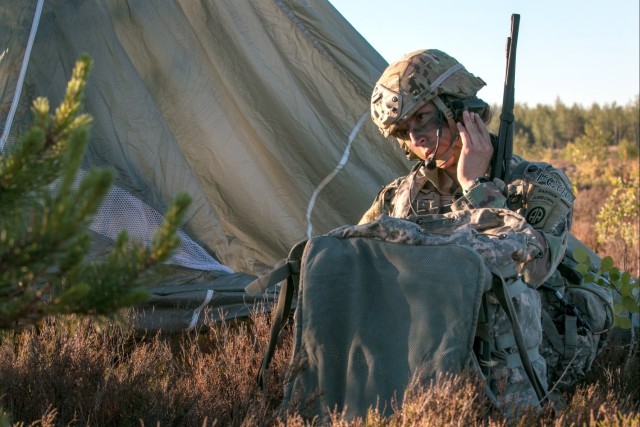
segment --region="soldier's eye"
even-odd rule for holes
[[[395,131],[393,136],[400,139],[405,139],[409,138],[409,130],[407,129],[399,129]]]
[[[425,113],[418,113],[416,116],[417,121],[421,123],[427,120],[429,116],[429,114]]]

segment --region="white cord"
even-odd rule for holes
[[[17,107],[18,105],[31,52],[38,27],[44,1],[45,0],[38,0],[30,33],[22,65],[12,103],[0,140],[0,153],[4,153],[6,142],[8,140],[9,134]]]
[[[206,307],[213,297],[214,293],[214,290],[208,290],[204,300],[202,304],[194,310],[191,321],[187,328],[187,331],[191,331],[196,327],[201,311]]]
[[[346,163],[348,159],[351,145],[369,113],[367,110],[361,117],[349,135],[348,143],[338,164],[330,174],[317,186],[312,195],[309,202],[306,213],[307,227],[307,237],[309,240],[312,236],[312,232],[311,213],[315,204],[316,199],[321,190],[333,179]]]

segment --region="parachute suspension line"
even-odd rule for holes
[[[205,298],[201,305],[195,309],[192,315],[192,318],[186,330],[189,331],[193,330],[196,326],[201,312],[209,303],[213,297],[214,293],[214,290],[207,290]]]
[[[44,0],[38,0],[28,41],[24,56],[22,65],[13,99],[0,141],[0,153],[4,153],[5,149],[5,145],[8,138],[14,117],[19,101],[32,49],[36,33],[38,28]]]
[[[369,114],[368,109],[360,118],[351,132],[349,136],[347,145],[339,162],[334,169],[315,189],[309,201],[306,214],[307,226],[307,237],[309,240],[312,236],[312,232],[311,213],[315,204],[316,199],[321,190],[333,179],[346,163],[348,159],[352,143]]]

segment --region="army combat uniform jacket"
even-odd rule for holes
[[[360,220],[360,224],[372,221],[382,213],[399,218],[405,218],[411,216],[479,208],[507,208],[521,214],[532,227],[528,232],[531,236],[533,244],[539,244],[541,251],[540,257],[524,268],[525,280],[529,286],[537,287],[551,276],[563,258],[566,248],[572,220],[574,196],[570,182],[564,173],[548,164],[528,162],[517,156],[512,156],[510,180],[507,184],[496,178],[490,183],[487,179],[479,181],[464,194],[458,184],[441,169],[428,170],[423,162],[417,163],[408,175],[397,179],[387,185],[380,191],[373,204]]]

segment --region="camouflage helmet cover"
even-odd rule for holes
[[[385,137],[393,133],[397,126],[424,104],[441,95],[447,95],[464,99],[473,98],[476,94],[486,83],[480,78],[470,73],[454,58],[439,50],[433,49],[415,51],[407,54],[387,67],[376,84],[371,97],[371,115],[374,122]]]

